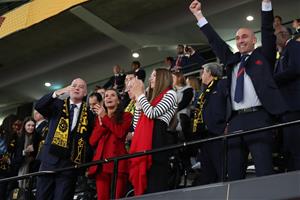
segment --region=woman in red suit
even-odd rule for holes
[[[123,112],[120,99],[117,91],[112,89],[108,89],[105,93],[104,103],[105,107],[98,105],[95,106],[95,111],[98,116],[96,119],[95,126],[89,141],[91,145],[95,150],[93,160],[99,160],[119,156],[126,154],[125,143],[125,139],[131,123],[132,117],[130,113]],[[95,177],[96,181],[98,200],[108,200],[110,197],[110,190],[111,182],[113,174],[113,162],[105,164],[101,166],[93,166],[89,168],[88,172],[89,176]],[[127,160],[120,160],[118,167],[118,175],[116,193],[116,198],[120,198],[124,196],[126,192],[127,187],[128,173],[128,165]]]

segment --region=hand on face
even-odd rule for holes
[[[137,79],[133,79],[135,80],[132,80],[132,86],[131,91],[132,93],[136,98],[141,95],[144,94],[145,90],[144,88],[144,84],[141,80]]]
[[[66,87],[58,90],[54,92],[56,93],[55,94],[59,96],[65,94],[70,94],[70,91],[73,90],[74,90],[71,85],[70,85]]]

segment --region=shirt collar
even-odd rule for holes
[[[44,119],[42,120],[41,120],[37,122],[36,123],[36,127],[38,127],[41,123],[45,121],[45,119]]]
[[[82,102],[75,104],[70,98],[70,105],[73,104],[74,104],[78,107],[76,108],[80,108],[82,103]]]
[[[250,56],[253,52],[253,51],[250,52],[245,54],[241,54],[241,56],[246,55]]]

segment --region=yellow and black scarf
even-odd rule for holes
[[[71,129],[69,115],[69,99],[65,99],[64,102],[62,113],[57,125],[50,149],[50,153],[57,156],[61,158],[66,158],[64,159],[70,158],[71,154],[71,159],[74,163],[79,164],[83,163],[86,159],[85,156],[87,147],[85,138],[88,138],[87,134],[88,130],[88,115],[86,103],[82,101],[82,104],[77,123],[77,125],[71,133]]]
[[[196,133],[197,131],[197,129],[200,124],[204,124],[203,117],[203,113],[202,113],[204,105],[205,104],[207,95],[210,94],[210,93],[212,89],[216,84],[218,80],[218,78],[214,77],[214,78],[207,87],[201,94],[198,99],[194,115],[193,124],[193,133]]]
[[[132,114],[133,115],[134,115],[135,109],[135,101],[133,100],[132,99],[125,109],[125,112],[128,112]]]

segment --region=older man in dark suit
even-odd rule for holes
[[[225,42],[219,36],[203,16],[200,2],[196,0],[190,4],[190,9],[198,21],[198,25],[208,40],[212,48],[217,56],[226,67],[229,84],[232,107],[232,114],[228,129],[229,132],[244,130],[267,126],[272,124],[272,119],[270,114],[276,115],[285,112],[287,108],[278,88],[272,77],[272,67],[275,62],[275,38],[272,25],[273,17],[272,6],[270,0],[262,0],[262,47],[255,48],[256,40],[254,32],[248,28],[241,28],[237,31],[235,36],[238,53],[233,53]],[[256,134],[242,136],[242,137],[231,138],[228,143],[228,174],[229,180],[237,180],[245,177],[245,173],[248,151],[250,151],[254,162],[257,176],[267,175],[273,173],[272,162],[272,132],[268,131],[264,131]]]
[[[216,136],[223,135],[225,131],[227,123],[227,101],[228,97],[227,80],[224,78],[222,78],[222,74],[223,70],[221,65],[217,63],[208,63],[203,65],[202,82],[204,89],[197,102],[196,110],[193,122],[193,132],[195,132],[203,138],[215,137]],[[223,163],[222,155],[223,148],[221,140],[204,143],[201,147],[201,165],[202,169],[201,184],[206,184],[221,181],[223,173],[222,169]]]
[[[49,171],[82,163],[87,161],[89,149],[88,141],[93,125],[93,115],[83,100],[87,93],[87,86],[85,81],[79,78],[73,80],[70,86],[56,91],[45,96],[38,100],[35,107],[36,110],[49,120],[49,130],[43,148],[39,155],[41,162],[40,171]],[[42,200],[66,200],[73,199],[78,171],[65,171],[57,174],[37,177],[37,199]],[[62,100],[58,97],[64,94],[69,94],[69,98]]]
[[[300,55],[300,38],[291,39],[291,36],[287,29],[284,28],[279,31],[276,34],[277,41],[276,39],[277,48],[280,52],[280,56],[275,66],[275,73],[274,78],[277,83],[282,94],[286,102],[289,107],[289,112],[285,113],[282,117],[282,121],[286,122],[300,119]],[[283,130],[283,142],[285,154],[287,158],[287,167],[288,171],[296,170],[300,170],[300,125],[294,125],[296,126],[285,127]]]

